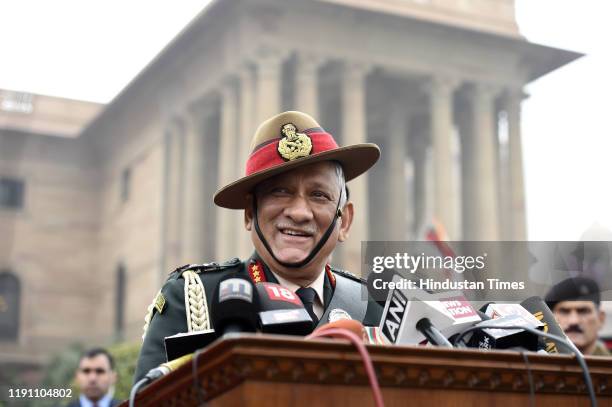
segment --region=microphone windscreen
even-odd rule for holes
[[[359,337],[365,339],[365,330],[363,325],[361,322],[351,319],[340,319],[333,322],[328,323],[316,329],[314,332],[322,333],[327,330],[334,329],[345,329],[350,331]]]
[[[305,308],[299,297],[295,293],[279,284],[264,282],[255,285],[259,298],[261,311],[281,310],[290,309],[296,309]]]
[[[220,335],[230,332],[255,332],[257,327],[257,313],[259,310],[259,303],[257,293],[252,282],[245,278],[236,277],[235,275],[229,275],[221,280],[215,290],[213,296],[211,303],[211,313],[213,326]]]
[[[311,316],[307,311],[298,295],[287,288],[275,283],[262,282],[255,285],[256,291],[260,302],[259,323],[261,331],[265,333],[292,335],[298,335],[302,336],[311,333],[314,327],[314,323]]]
[[[468,342],[469,346],[486,350],[493,349],[499,349],[522,348],[532,351],[538,351],[539,336],[523,329],[502,329],[503,327],[516,326],[522,326],[536,329],[540,325],[536,320],[536,324],[522,316],[517,314],[512,314],[481,322],[475,326],[488,326],[492,328],[485,328],[475,331],[473,335]]]

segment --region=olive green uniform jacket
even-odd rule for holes
[[[612,356],[612,353],[608,350],[603,342],[599,341],[598,341],[592,353],[590,354],[593,356],[608,356],[606,357]]]
[[[209,311],[214,291],[221,279],[231,273],[237,276],[253,279],[249,272],[249,265],[256,263],[263,265],[264,281],[279,283],[269,269],[255,253],[252,257],[243,262],[236,258],[221,264],[212,263],[200,265],[191,265],[180,267],[171,273],[150,308],[146,318],[144,341],[140,353],[134,378],[134,382],[138,381],[150,370],[167,361],[164,343],[164,338],[169,336],[194,330],[199,330],[197,323],[208,323],[197,319],[201,318],[210,320],[209,316],[205,315],[187,316],[193,308],[186,310],[185,291],[185,283],[188,278],[188,290],[200,290],[197,278],[201,281]],[[369,299],[366,313],[362,323],[367,326],[378,326],[384,308],[379,304]],[[330,281],[330,275],[326,273],[324,284],[324,308],[327,309],[334,294],[334,283]],[[348,277],[365,285],[364,281],[344,271],[331,268],[331,273]],[[188,324],[195,324],[189,328]]]

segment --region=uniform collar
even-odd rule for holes
[[[323,268],[315,280],[311,284],[307,286],[314,289],[321,304],[325,304],[324,297],[325,268]],[[298,285],[282,277],[275,272],[271,271],[279,283],[281,285],[285,287],[294,292],[298,290],[301,286]]]
[[[277,278],[277,275],[271,271],[269,267],[263,261],[257,252],[255,250],[252,255],[244,262],[245,270],[253,282],[253,283],[266,282],[277,283],[283,285]],[[321,280],[322,289],[320,290],[314,287],[321,304],[325,307],[329,304],[335,287],[335,279],[330,267],[327,265],[324,272],[320,273],[317,280]],[[295,284],[296,288],[300,288]]]

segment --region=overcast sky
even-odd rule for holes
[[[612,58],[609,40],[612,36],[612,26],[607,21],[612,13],[612,2],[597,0],[516,0],[518,21],[523,35],[530,41],[586,53],[585,57],[529,85],[527,90],[531,97],[523,103],[523,144],[525,164],[529,239],[534,240],[577,240],[587,228],[596,223],[612,230],[612,190],[609,178],[612,173],[612,141],[608,112],[612,90]],[[67,0],[20,0],[0,2],[0,88],[102,102],[108,102],[205,6],[206,0],[161,1],[157,0],[113,0],[97,1]]]

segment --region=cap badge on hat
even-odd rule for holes
[[[281,129],[282,137],[278,144],[278,148],[277,149],[282,158],[287,161],[291,161],[303,157],[310,155],[312,148],[312,141],[309,136],[303,133],[298,133],[295,125],[291,123],[288,123],[283,125]]]

